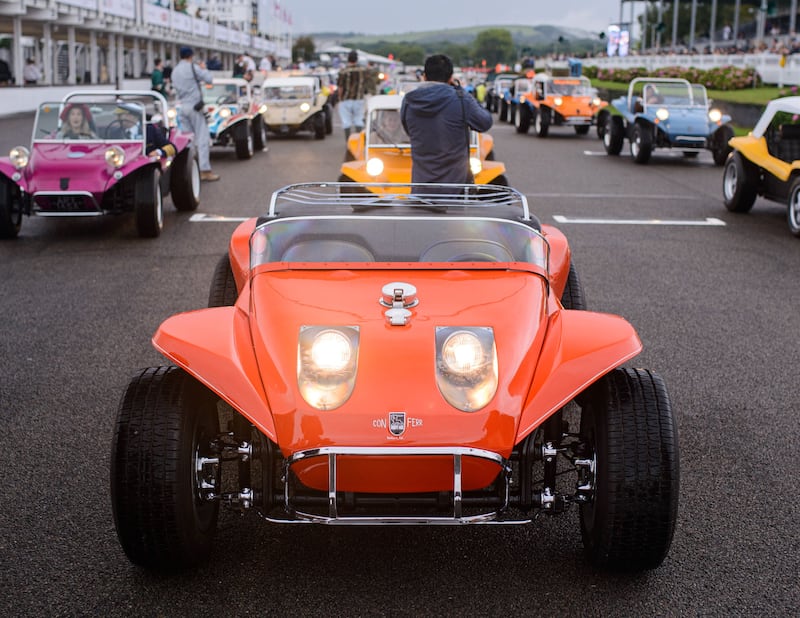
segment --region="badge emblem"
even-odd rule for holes
[[[404,433],[406,426],[406,412],[393,412],[389,414],[389,430],[392,435],[399,436]]]

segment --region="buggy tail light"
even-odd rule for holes
[[[384,162],[379,158],[375,157],[368,160],[366,166],[367,173],[371,176],[376,177],[383,173],[384,169]]]
[[[355,326],[302,326],[299,332],[297,370],[299,391],[304,400],[311,406],[319,410],[329,410],[337,408],[347,401],[351,394],[355,383],[359,342],[359,328]]]
[[[486,406],[496,393],[498,382],[498,373],[496,349],[493,331],[491,327],[436,327],[436,379],[439,390],[448,403],[458,409],[467,412],[477,411]]]
[[[25,146],[17,146],[19,147],[12,148],[9,154],[10,159],[15,168],[19,170],[27,166],[30,158],[30,152]]]
[[[479,173],[482,169],[482,164],[480,159],[476,157],[470,157],[469,161],[470,167],[471,172],[475,175]]]
[[[125,154],[124,150],[120,147],[115,145],[108,148],[105,153],[105,159],[107,163],[115,168],[120,168],[125,162]]]

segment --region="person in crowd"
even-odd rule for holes
[[[7,85],[13,81],[13,77],[8,64],[4,59],[0,59],[0,85]]]
[[[244,52],[239,55],[233,73],[233,77],[240,77],[248,81],[253,79],[256,69],[255,60]]]
[[[23,80],[26,85],[35,85],[42,79],[42,75],[41,71],[33,58],[28,58],[28,59],[23,70]]]
[[[273,65],[272,61],[268,55],[265,55],[261,60],[258,68],[261,73],[265,75],[273,69]]]
[[[87,105],[81,104],[67,104],[59,116],[62,123],[57,135],[58,138],[69,139],[96,139],[98,136],[93,127],[93,123],[91,113]]]
[[[359,65],[357,51],[351,50],[348,55],[348,62],[346,67],[339,72],[337,83],[337,89],[339,101],[339,112],[345,135],[346,141],[351,132],[359,132],[363,130],[364,122],[364,105],[370,82],[366,68]]]
[[[466,95],[462,88],[453,80],[453,63],[447,55],[437,54],[427,58],[424,65],[423,82],[420,86],[404,95],[401,107],[401,120],[410,138],[412,161],[412,183],[473,183],[474,179],[469,164],[469,129],[482,132],[491,128],[493,120],[490,112],[480,106],[474,97]]]
[[[172,85],[180,102],[180,115],[181,125],[194,133],[198,151],[201,181],[214,181],[219,180],[220,176],[212,171],[210,161],[210,135],[204,112],[204,106],[201,83],[213,84],[213,75],[203,65],[194,63],[194,53],[191,47],[180,47],[180,62],[172,71]]]
[[[167,90],[163,70],[163,61],[159,58],[155,58],[154,64],[154,68],[151,74],[151,89],[167,97]]]
[[[223,70],[223,65],[218,55],[215,54],[210,57],[208,61],[207,66],[208,70],[212,71],[216,71]]]

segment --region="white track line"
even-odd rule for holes
[[[652,225],[675,226],[726,226],[725,222],[717,218],[709,217],[702,220],[675,220],[653,219],[610,219],[588,218],[572,218],[560,215],[553,215],[553,219],[559,223],[595,224],[596,225]]]

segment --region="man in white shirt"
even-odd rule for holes
[[[26,85],[36,85],[40,79],[41,81],[42,75],[40,69],[37,67],[33,58],[29,58],[23,70],[23,80]]]

